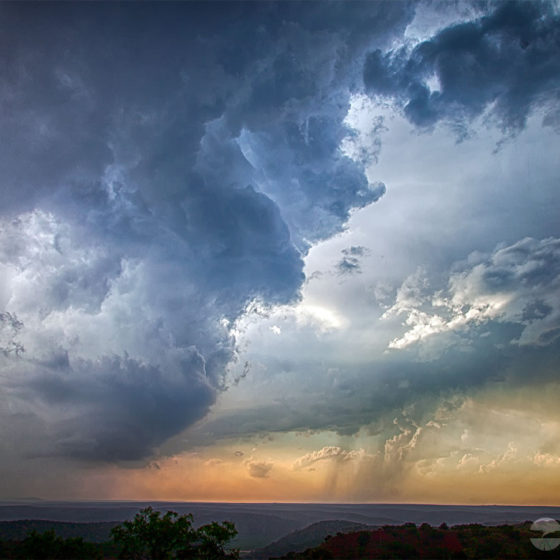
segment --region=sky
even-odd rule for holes
[[[386,502],[559,505],[560,487],[560,10],[558,2],[362,1],[326,2],[0,3],[0,498],[306,502]]]

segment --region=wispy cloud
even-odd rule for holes
[[[294,462],[293,467],[296,470],[308,467],[317,462],[330,460],[344,462],[362,459],[366,454],[364,449],[350,450],[346,450],[338,446],[325,446],[322,449],[308,453],[299,458]]]

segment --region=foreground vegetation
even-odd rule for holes
[[[111,530],[111,541],[106,543],[94,543],[86,542],[81,538],[63,538],[57,535],[52,530],[41,533],[32,530],[23,541],[0,542],[0,558],[28,560],[97,560],[115,558],[126,560],[161,560],[182,559],[205,560],[237,559],[239,555],[237,550],[228,550],[228,544],[238,534],[232,522],[218,523],[214,522],[194,529],[192,515],[179,515],[172,511],[163,514],[148,507],[138,512],[132,521],[126,521]]]
[[[319,546],[300,553],[290,553],[280,558],[284,560],[297,560],[320,559],[324,560],[363,559],[534,559],[546,558],[552,560],[560,559],[560,546],[553,551],[542,551],[533,546],[531,539],[543,536],[530,530],[531,521],[518,525],[483,526],[478,524],[458,525],[449,528],[443,523],[438,529],[425,523],[418,527],[413,522],[398,526],[386,526],[373,530],[356,531],[329,537]]]
[[[208,560],[239,559],[239,551],[228,547],[238,533],[231,522],[211,523],[194,529],[192,515],[180,515],[171,511],[163,514],[149,507],[138,512],[133,520],[121,523],[111,529],[111,540],[101,543],[86,542],[80,537],[63,538],[51,530],[40,533],[34,529],[22,540],[0,541],[0,559],[23,559],[105,560],[121,558],[131,560],[168,560],[177,559]],[[535,559],[546,558],[552,560],[560,560],[560,546],[551,551],[542,551],[534,547],[530,540],[543,535],[531,531],[531,521],[516,525],[487,526],[476,524],[433,527],[425,523],[419,526],[409,523],[399,526],[388,525],[373,529],[352,530],[327,537],[321,545],[301,552],[292,552],[280,558],[284,560],[330,559],[335,560],[352,559]],[[549,537],[560,537],[555,534]]]

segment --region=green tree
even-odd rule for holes
[[[112,540],[120,547],[119,557],[128,560],[166,560],[178,558],[185,559],[215,559],[238,558],[237,550],[226,552],[226,547],[229,541],[236,536],[237,532],[233,524],[229,522],[213,523],[201,527],[196,530],[192,527],[193,519],[191,514],[179,516],[176,512],[169,511],[163,515],[151,507],[147,507],[136,514],[132,521],[126,521],[111,530]]]
[[[226,521],[220,524],[215,522],[202,526],[197,531],[197,546],[194,547],[194,557],[198,559],[211,560],[219,558],[237,558],[239,553],[235,550],[228,553],[226,550],[227,545],[238,533],[233,523]]]

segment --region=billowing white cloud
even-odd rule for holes
[[[499,246],[490,256],[474,252],[464,264],[453,267],[462,269],[450,274],[447,288],[434,293],[430,291],[422,274],[416,274],[405,281],[398,292],[395,304],[384,313],[385,318],[395,315],[405,315],[406,333],[390,341],[389,348],[400,349],[422,341],[428,337],[448,332],[466,333],[472,327],[479,327],[491,322],[519,324],[522,328],[520,337],[511,341],[518,344],[548,345],[560,335],[560,240],[555,238],[539,240],[527,238],[509,246]]]

